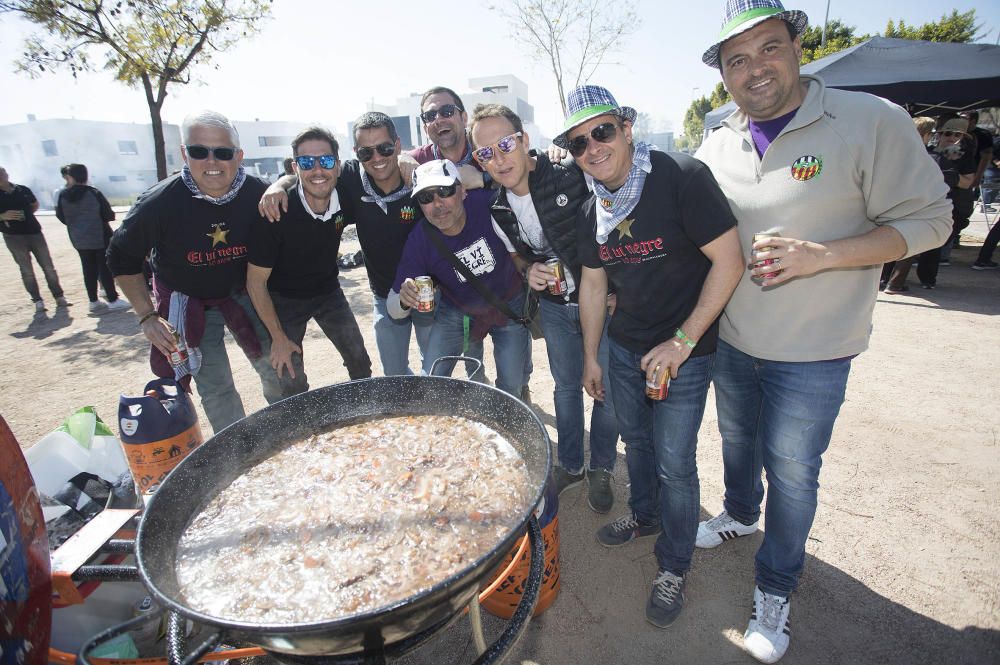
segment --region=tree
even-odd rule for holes
[[[704,129],[704,117],[714,107],[712,107],[710,98],[704,96],[693,101],[688,109],[683,120],[684,132],[687,139],[686,147],[693,150],[700,146]]]
[[[884,37],[941,42],[971,43],[982,37],[978,34],[984,24],[976,24],[976,10],[972,9],[967,12],[959,14],[957,10],[953,9],[950,15],[943,15],[939,21],[916,27],[908,26],[902,18],[896,23],[889,19]]]
[[[151,118],[158,179],[166,178],[167,170],[161,113],[170,84],[188,84],[191,80],[191,69],[210,60],[214,51],[221,51],[258,30],[258,23],[270,13],[270,0],[47,0],[0,0],[0,12],[14,12],[40,27],[40,32],[26,39],[23,59],[17,63],[18,69],[35,78],[49,69],[65,67],[76,77],[79,72],[93,70],[91,51],[97,51],[104,68],[113,72],[116,79],[130,86],[142,85]]]
[[[827,22],[826,39],[826,45],[822,46],[822,25],[816,26],[809,26],[801,36],[801,41],[803,52],[801,64],[805,64],[856,45],[870,38],[867,34],[859,36],[855,35],[855,27],[846,25],[838,19],[834,19]]]
[[[491,5],[490,9],[504,17],[510,25],[514,39],[531,49],[533,55],[547,62],[554,75],[563,115],[567,115],[566,82],[572,81],[571,89],[587,82],[601,64],[614,64],[606,60],[622,38],[635,31],[640,22],[635,11],[635,1],[631,0],[609,3],[599,0],[514,0],[509,7]]]

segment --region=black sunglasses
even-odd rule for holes
[[[443,199],[452,197],[456,192],[456,185],[451,185],[447,186],[439,186],[431,189],[423,190],[414,196],[419,204],[426,205],[431,203],[434,199],[436,195]]]
[[[197,160],[202,160],[207,159],[210,153],[213,154],[215,159],[221,161],[230,161],[235,157],[236,149],[231,147],[210,147],[196,144],[194,145],[185,145],[185,150],[189,158]]]
[[[617,125],[612,122],[606,122],[592,129],[589,136],[601,143],[609,143],[616,137],[617,131]],[[587,149],[590,139],[585,135],[581,135],[576,137],[568,142],[568,149],[571,155],[576,158],[580,157]]]
[[[395,144],[391,142],[386,142],[373,146],[355,147],[355,151],[358,158],[361,162],[367,162],[372,159],[376,151],[383,157],[388,157],[393,155],[395,151]]]
[[[455,105],[451,104],[445,104],[435,110],[429,110],[419,114],[425,124],[429,124],[435,121],[439,114],[443,118],[449,118],[462,109]]]
[[[312,170],[318,161],[320,167],[324,169],[333,169],[337,163],[337,159],[332,153],[320,156],[300,156],[296,157],[296,162],[301,170]]]

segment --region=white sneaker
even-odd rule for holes
[[[745,649],[757,660],[764,663],[775,663],[783,657],[790,643],[790,624],[789,619],[790,599],[763,592],[759,587],[755,587],[752,614],[744,638]]]
[[[109,311],[116,311],[125,310],[130,308],[130,304],[125,298],[119,298],[106,304]]]
[[[107,306],[102,302],[98,300],[99,301],[91,301],[89,304],[89,313],[97,313],[105,311]]]
[[[34,301],[34,305],[36,313],[40,313],[46,311],[46,308],[43,300],[38,300]]]
[[[696,546],[700,548],[714,548],[728,540],[743,536],[751,535],[758,530],[758,521],[750,525],[745,525],[735,520],[725,511],[708,520],[699,523],[696,540]]]
[[[72,305],[72,303],[69,303],[64,296],[59,296],[56,300],[57,307],[68,307]]]

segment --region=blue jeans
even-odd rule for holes
[[[756,578],[758,586],[767,593],[786,596],[795,590],[804,564],[805,544],[815,515],[821,459],[829,444],[834,424],[843,402],[851,363],[851,358],[813,362],[778,362],[751,357],[720,340],[714,377],[720,432],[722,436],[725,483],[724,509],[736,520],[746,524],[757,522],[764,493],[761,471],[766,470],[768,483],[764,540],[756,556]]]
[[[645,372],[639,368],[643,354],[632,352],[609,338],[609,359],[612,394],[622,438],[626,445],[626,460],[631,486],[630,506],[638,521],[653,525],[659,520],[663,529],[654,547],[659,566],[681,576],[690,568],[699,521],[700,489],[696,461],[697,435],[702,419],[716,354],[690,358],[680,367],[677,379],[671,381],[667,398],[661,401],[650,400],[645,394]]]
[[[199,348],[202,354],[202,365],[194,380],[202,405],[214,432],[218,432],[225,427],[245,417],[245,411],[239,394],[234,384],[231,368],[224,341],[225,325],[221,312],[215,308],[208,308],[205,313],[205,331]],[[264,397],[269,404],[282,399],[282,389],[276,373],[270,363],[270,337],[251,304],[249,297],[244,293],[232,297],[247,312],[262,348],[262,357],[249,362],[260,377]]]
[[[550,369],[555,384],[553,393],[558,437],[558,456],[560,465],[567,471],[574,474],[582,472],[584,468],[584,400],[582,391],[583,343],[579,307],[574,304],[561,304],[542,298],[540,302],[545,340]],[[615,464],[618,427],[611,394],[608,365],[607,319],[598,354],[604,378],[605,401],[594,400],[590,426],[590,469],[612,470]]]
[[[526,327],[511,320],[505,320],[505,324],[496,326],[487,331],[493,343],[497,377],[496,387],[515,397],[519,397],[525,378],[526,358],[530,351],[531,336]],[[434,360],[447,355],[461,355],[465,341],[464,322],[465,314],[442,299],[436,310],[435,320],[424,362],[423,373],[430,374]],[[456,361],[446,361],[438,364],[434,371],[434,375],[451,376]],[[514,312],[522,311],[524,295],[519,294],[507,302]],[[478,372],[472,379],[480,382],[484,379],[483,372]],[[469,356],[474,355],[475,351],[470,341]],[[482,358],[482,345],[478,343],[478,354]]]
[[[411,311],[410,316],[402,319],[394,319],[388,313],[386,299],[373,293],[373,325],[377,347],[385,376],[398,375],[413,375],[408,362],[411,329],[415,334],[422,363],[426,353],[434,320],[434,312]]]

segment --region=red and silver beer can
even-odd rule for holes
[[[169,353],[168,360],[171,366],[175,367],[179,367],[185,364],[189,358],[189,353],[185,342],[176,330],[173,330],[173,334],[175,341],[176,350]]]
[[[548,284],[548,292],[555,295],[561,295],[565,294],[568,288],[563,265],[559,258],[553,258],[546,261],[545,265],[550,268],[554,275],[554,281]]]
[[[417,276],[414,281],[418,292],[417,297],[418,301],[416,310],[420,312],[429,312],[433,310],[435,297],[433,279],[429,276]]]
[[[650,399],[656,401],[661,401],[667,398],[669,388],[670,376],[669,369],[664,369],[661,377],[657,377],[655,372],[652,380],[646,380],[646,396]]]
[[[759,232],[754,234],[752,241],[755,245],[758,241],[779,236],[778,234],[773,232]],[[777,259],[765,259],[754,263],[755,267],[771,265],[775,263]],[[770,279],[775,277],[780,274],[781,270],[776,270],[778,271],[763,274],[758,276],[756,279]],[[753,251],[761,251],[773,249],[773,247],[763,247]]]

